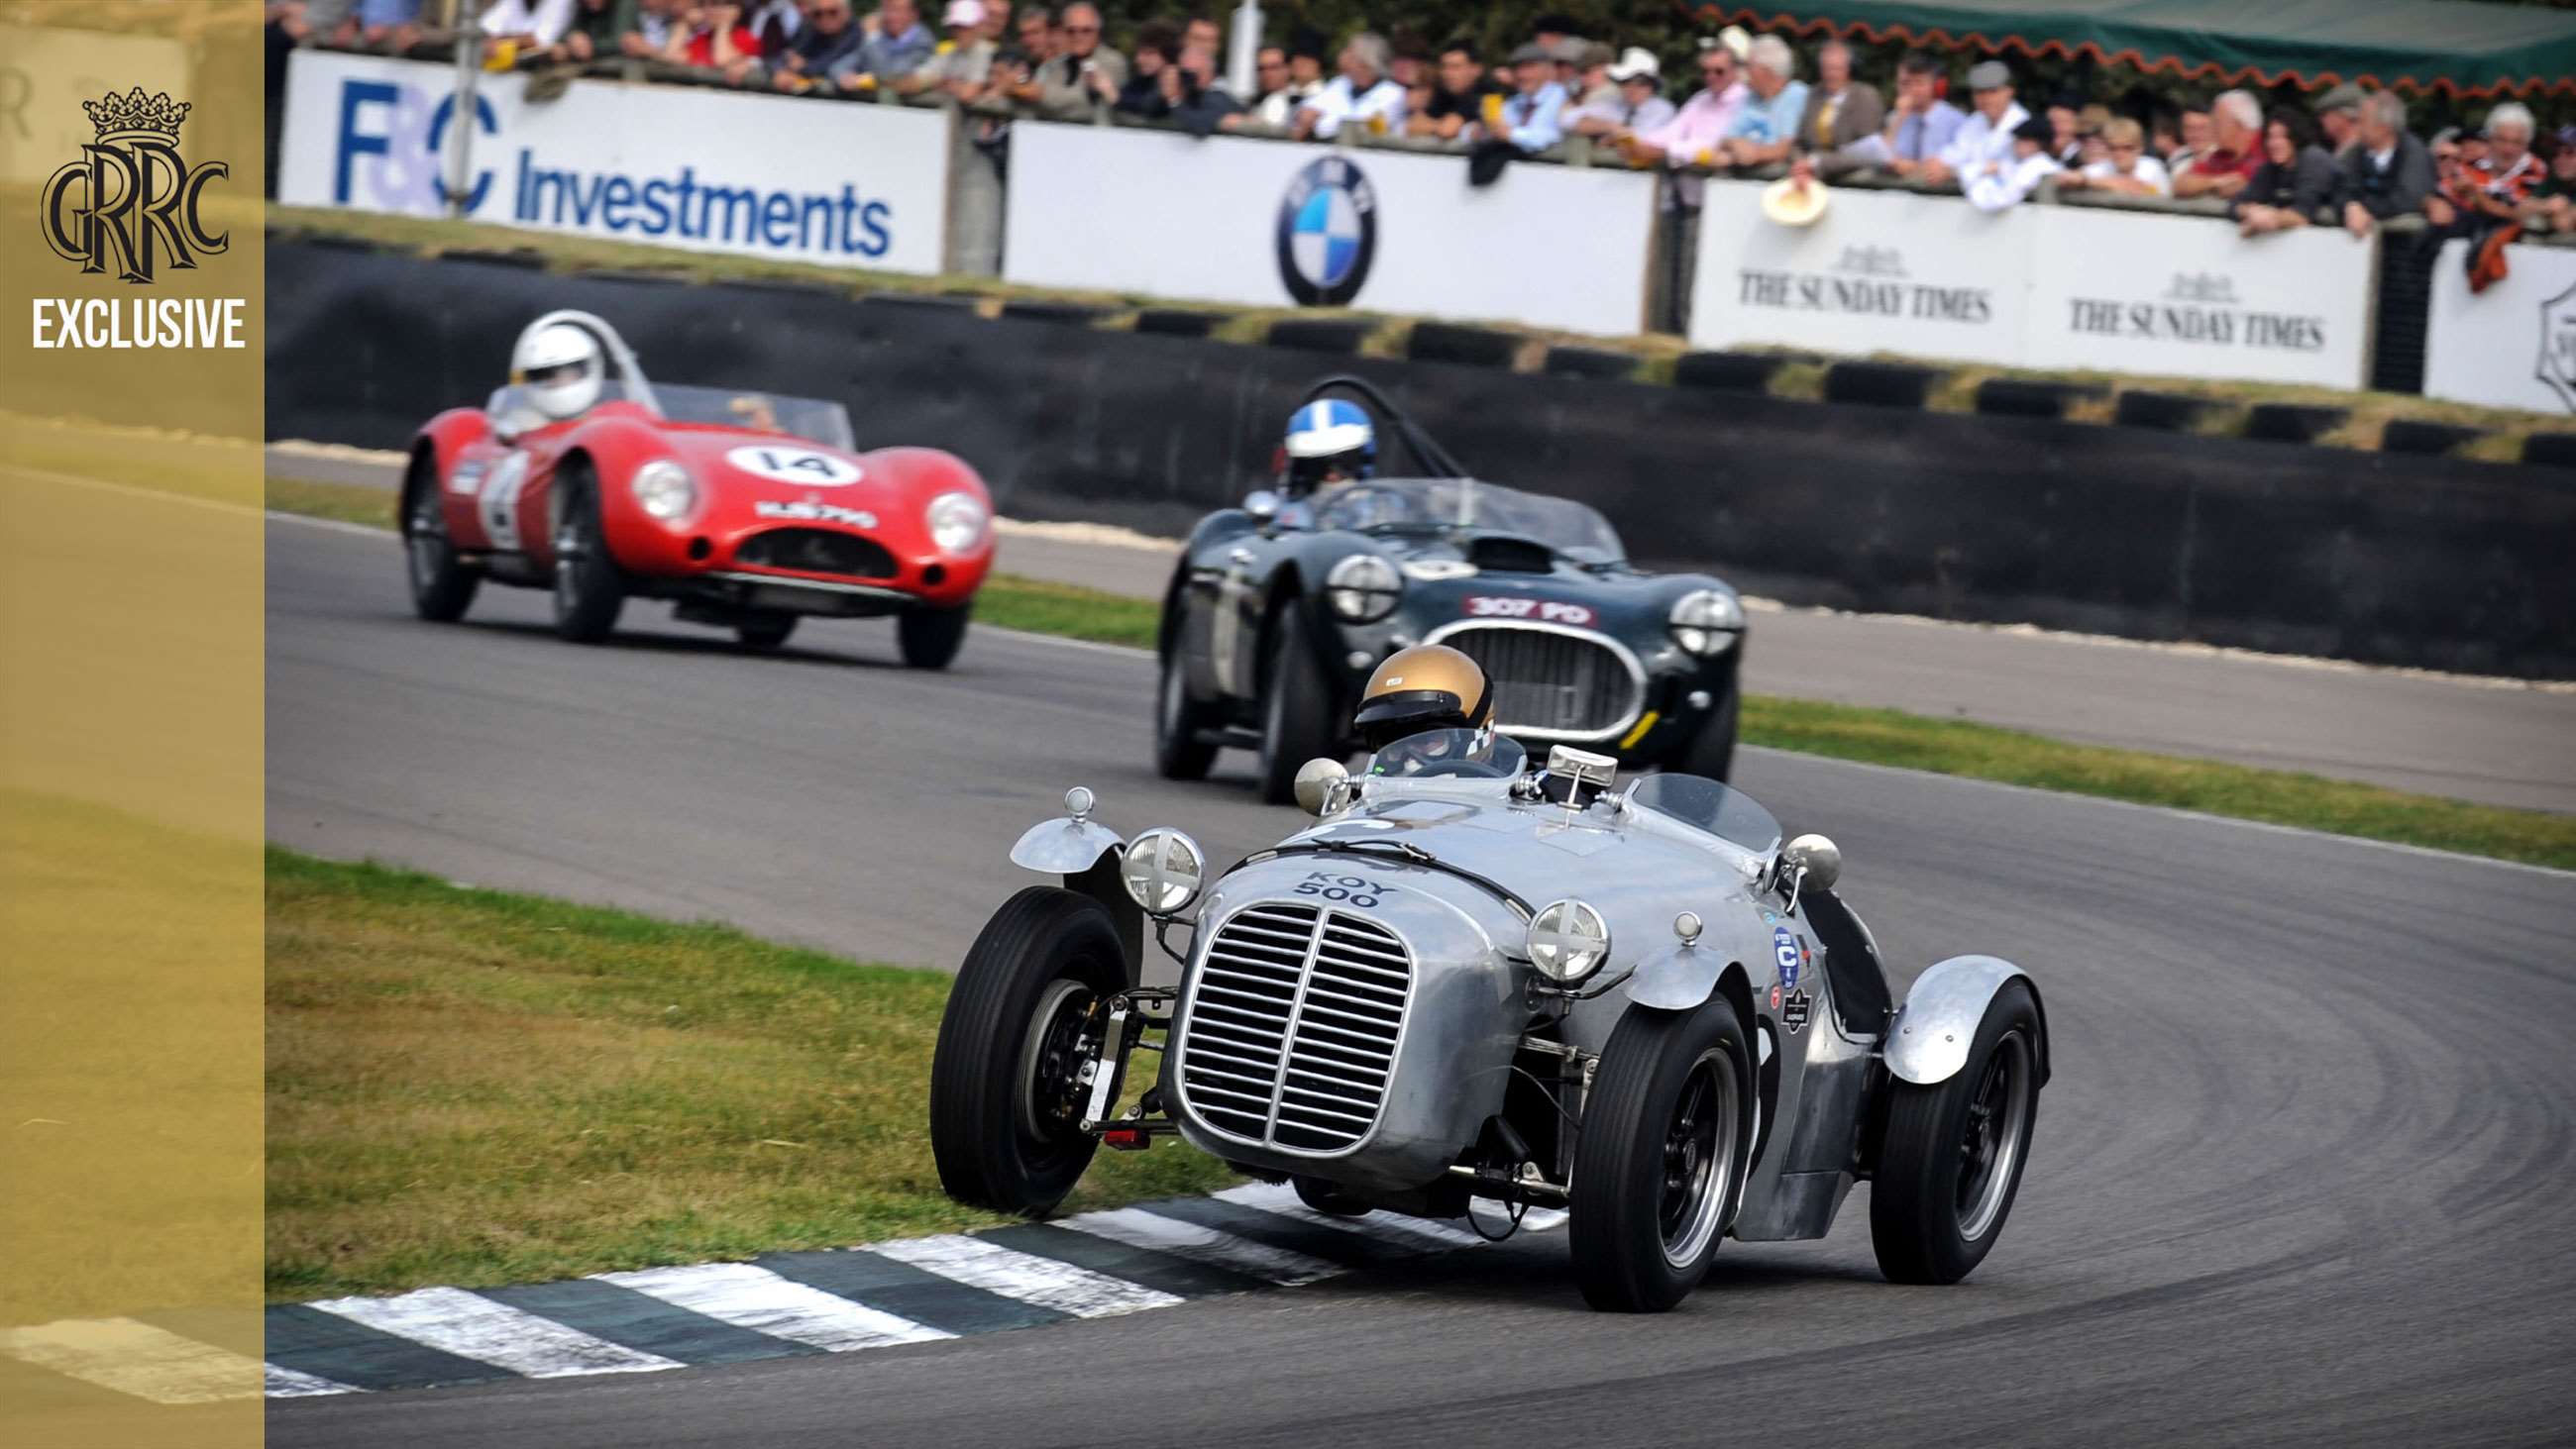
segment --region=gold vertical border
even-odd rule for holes
[[[0,1439],[12,1444],[248,1446],[261,1443],[262,542],[263,18],[260,0],[0,0],[0,870]],[[225,247],[137,285],[60,258],[37,224],[42,179],[94,137],[78,101],[138,85],[189,105],[177,147],[190,166],[221,161],[200,216]],[[205,349],[36,349],[34,299],[241,301],[243,347]]]

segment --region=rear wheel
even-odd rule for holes
[[[1620,1019],[1602,1053],[1597,1079],[1584,1105],[1582,1129],[1570,1186],[1568,1233],[1576,1275],[1587,1302],[1603,1311],[1660,1312],[1676,1306],[1702,1280],[1734,1204],[1751,1126],[1748,1064],[1740,1021],[1728,1000],[1714,996],[1692,1012],[1669,1012],[1633,1007]]]
[[[1096,1052],[1100,1027],[1094,1007],[1126,985],[1126,962],[1114,922],[1099,902],[1059,887],[1037,886],[1023,889],[996,912],[967,954],[948,1002],[935,1048],[930,1087],[931,1144],[943,1188],[959,1202],[1009,1213],[1041,1215],[1063,1200],[1091,1161],[1098,1140],[1079,1129],[1083,1090],[1077,1074]]]
[[[559,470],[555,482],[555,580],[553,594],[555,625],[560,636],[573,642],[597,643],[611,635],[625,600],[626,584],[607,546],[595,480],[588,467],[575,459]]]
[[[1196,734],[1212,724],[1209,708],[1188,699],[1185,666],[1177,650],[1166,650],[1162,657],[1158,687],[1156,727],[1156,767],[1162,778],[1184,781],[1202,780],[1212,766],[1218,746],[1201,742]]]
[[[1281,804],[1293,802],[1295,773],[1309,760],[1329,751],[1334,735],[1327,686],[1304,634],[1301,614],[1293,602],[1283,608],[1276,628],[1265,673],[1264,722],[1259,757],[1260,794],[1265,803]]]
[[[798,623],[797,617],[789,614],[755,616],[738,622],[735,627],[738,641],[743,648],[757,652],[766,652],[782,646],[795,630]]]
[[[958,653],[966,636],[971,608],[971,603],[950,610],[923,606],[910,609],[897,616],[898,641],[904,662],[911,667],[927,669],[945,669]]]
[[[406,547],[408,580],[416,614],[432,622],[451,622],[463,617],[479,588],[480,574],[462,564],[447,534],[441,484],[434,458],[425,451],[414,460],[405,483],[402,525]]]
[[[2024,981],[2008,980],[1988,1005],[1962,1069],[1945,1080],[1925,1087],[1893,1079],[1884,1136],[1871,1194],[1871,1228],[1876,1256],[1887,1279],[1897,1283],[1950,1284],[1965,1278],[1991,1249],[2014,1202],[2036,1114],[2040,1029],[2034,997]]]

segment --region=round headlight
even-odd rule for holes
[[[1597,909],[1582,900],[1558,900],[1539,911],[1528,928],[1525,952],[1538,971],[1559,986],[1570,986],[1589,976],[1608,959],[1612,939],[1605,919]]]
[[[926,512],[926,523],[935,545],[949,554],[964,554],[974,549],[984,538],[990,516],[985,506],[969,493],[953,492],[934,497]]]
[[[1675,640],[1689,653],[1704,657],[1717,655],[1732,646],[1745,624],[1744,613],[1738,600],[1731,594],[1716,589],[1700,589],[1677,599],[1669,617],[1669,628]]]
[[[1392,613],[1401,598],[1403,587],[1402,576],[1392,562],[1375,553],[1354,553],[1337,562],[1328,573],[1325,581],[1329,600],[1335,614],[1348,622],[1361,623],[1376,621]]]
[[[1139,834],[1126,848],[1119,868],[1124,889],[1146,913],[1165,917],[1184,909],[1199,895],[1205,876],[1205,857],[1196,843],[1184,833],[1170,828],[1155,828]]]
[[[638,468],[630,481],[632,492],[646,513],[658,520],[669,522],[680,520],[691,512],[696,502],[696,490],[693,477],[678,463],[667,458],[649,462]]]

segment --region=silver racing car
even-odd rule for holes
[[[1926,969],[1897,1006],[1873,937],[1837,893],[1840,854],[1822,835],[1788,841],[1766,809],[1721,782],[1671,773],[1622,780],[1612,759],[1559,745],[1541,769],[1492,730],[1439,729],[1387,744],[1354,776],[1333,760],[1308,763],[1296,793],[1318,823],[1218,873],[1181,831],[1156,827],[1127,840],[1094,819],[1091,792],[1070,790],[1067,816],[1032,827],[1012,850],[1014,862],[1062,881],[1023,889],[996,912],[964,963],[938,1039],[930,1099],[934,1149],[944,1187],[961,1202],[1036,1215],[1062,1201],[1101,1144],[1136,1151],[1171,1133],[1253,1177],[1288,1181],[1318,1211],[1469,1218],[1481,1233],[1508,1232],[1530,1206],[1564,1209],[1578,1284],[1597,1309],[1668,1310],[1698,1285],[1722,1236],[1757,1242],[1823,1238],[1853,1183],[1868,1179],[1873,1246],[1891,1281],[1955,1283],[1991,1251],[2016,1196],[2051,1055],[2038,987],[2021,968],[1993,956],[1956,956]],[[1149,940],[1181,962],[1177,987],[1140,985]],[[1160,1054],[1151,1085],[1134,1094],[1127,1079],[1138,1049]]]

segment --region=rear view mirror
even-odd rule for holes
[[[1277,494],[1267,489],[1256,489],[1246,495],[1241,505],[1244,511],[1265,526],[1273,522],[1279,514],[1281,501]]]
[[[1838,882],[1842,859],[1838,847],[1826,836],[1809,832],[1792,839],[1783,851],[1783,860],[1793,870],[1803,872],[1806,881],[1828,891]]]
[[[1312,815],[1321,816],[1338,807],[1348,776],[1347,768],[1338,760],[1318,757],[1301,766],[1294,779],[1293,792],[1298,805]]]

